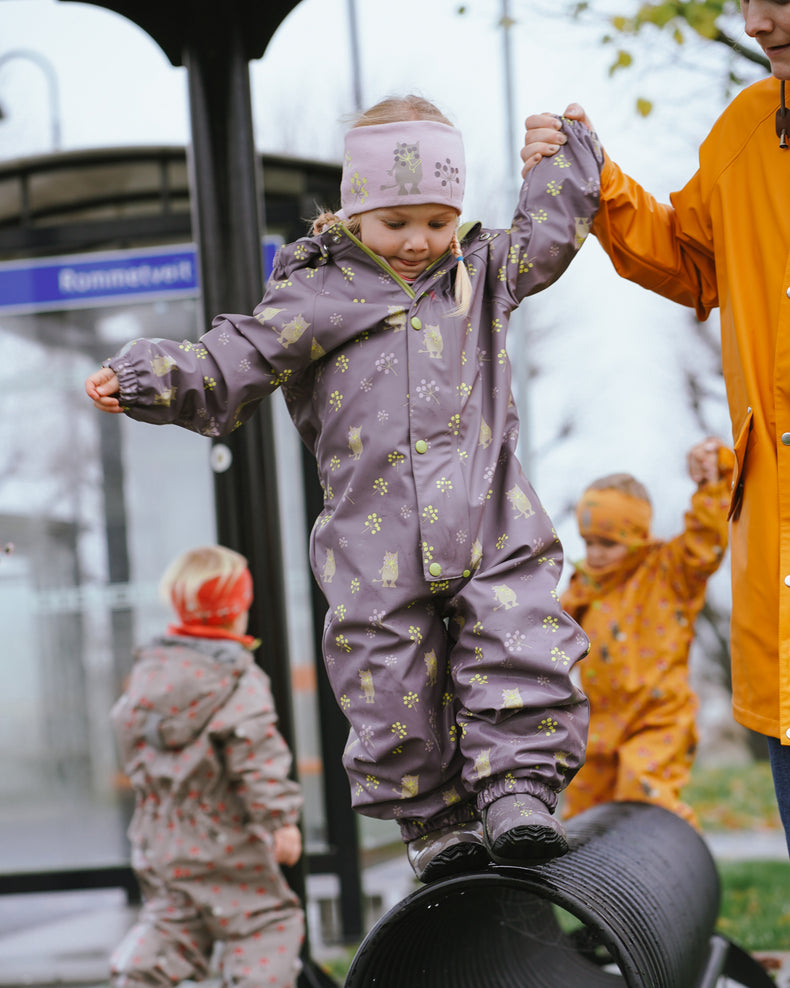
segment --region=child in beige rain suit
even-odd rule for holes
[[[220,941],[223,984],[235,988],[292,988],[296,984],[304,921],[299,901],[284,879],[278,864],[295,864],[301,853],[301,836],[297,824],[302,804],[299,786],[289,776],[292,756],[278,730],[268,678],[253,660],[254,640],[244,634],[253,587],[244,557],[223,547],[210,545],[179,557],[165,576],[163,586],[181,621],[137,653],[127,688],[112,710],[123,766],[136,793],[136,806],[129,832],[133,866],[145,901],[138,920],[111,957],[112,985],[116,988],[168,988],[186,979],[200,980],[208,974],[213,945]]]
[[[458,225],[464,189],[464,153],[460,133],[428,102],[410,97],[378,104],[347,133],[341,195],[343,209],[324,230],[280,249],[264,298],[253,315],[221,315],[198,343],[134,340],[85,383],[98,408],[157,423],[173,422],[215,437],[244,422],[265,395],[282,386],[294,422],[317,461],[325,501],[311,539],[311,567],[329,602],[323,652],[332,688],[351,726],[344,762],[358,812],[399,822],[415,872],[423,881],[497,860],[530,860],[554,856],[567,848],[561,826],[551,814],[560,793],[583,759],[587,722],[587,701],[571,681],[570,670],[588,646],[584,634],[561,610],[556,590],[562,558],[557,535],[515,456],[519,420],[512,398],[506,335],[510,313],[525,296],[550,285],[576,256],[597,206],[600,158],[596,142],[583,127],[570,127],[565,152],[556,164],[533,168],[521,189],[510,230]]]

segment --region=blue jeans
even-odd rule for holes
[[[767,737],[769,754],[777,802],[781,820],[784,828],[788,847],[788,851],[790,855],[790,746],[783,746],[777,738]]]

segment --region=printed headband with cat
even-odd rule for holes
[[[449,206],[461,212],[465,181],[465,163],[462,136],[458,129],[436,121],[409,120],[401,122],[356,127],[347,132],[341,186],[341,209],[346,217],[380,208],[431,203]]]

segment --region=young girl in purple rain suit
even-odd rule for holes
[[[252,315],[220,315],[198,343],[135,339],[86,381],[86,390],[99,408],[153,423],[175,423],[212,437],[225,434],[251,417],[262,397],[281,386],[300,436],[315,455],[325,500],[311,537],[311,565],[329,603],[322,649],[334,693],[351,726],[344,758],[356,810],[368,816],[397,819],[415,874],[424,881],[489,863],[545,860],[567,850],[563,827],[552,815],[560,793],[583,761],[588,719],[587,700],[571,681],[571,668],[589,647],[584,633],[561,609],[556,591],[563,556],[555,531],[515,457],[518,424],[505,341],[509,315],[523,298],[548,286],[564,271],[583,242],[598,203],[601,150],[586,128],[566,122],[567,144],[551,162],[538,164],[524,179],[511,229],[485,229],[478,223],[458,228],[466,175],[461,134],[428,101],[409,97],[385,101],[367,112],[347,134],[339,214],[316,226],[313,236],[280,248],[264,297]]]

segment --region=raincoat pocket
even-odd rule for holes
[[[728,515],[728,519],[738,520],[742,505],[745,471],[749,440],[753,424],[753,412],[749,407],[734,443],[735,465],[733,476],[732,491]]]

